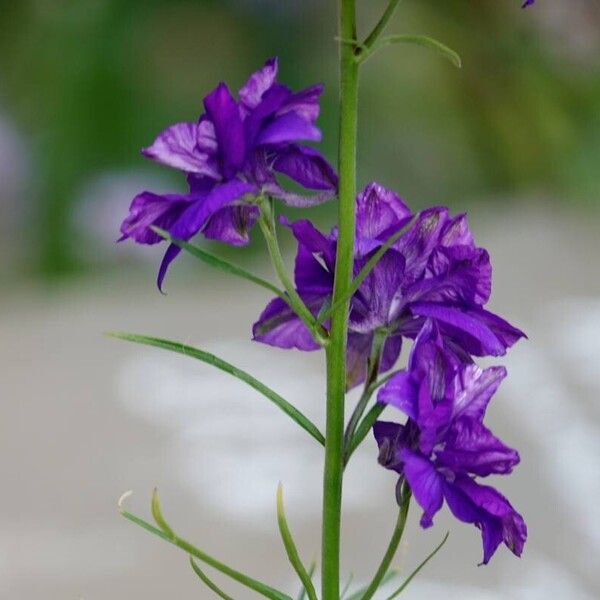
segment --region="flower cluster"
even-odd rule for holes
[[[507,372],[501,367],[479,368],[472,358],[502,355],[525,334],[485,307],[491,295],[492,269],[488,252],[476,245],[465,215],[452,216],[446,207],[436,206],[414,214],[396,193],[372,182],[356,197],[356,221],[353,266],[356,285],[350,300],[346,357],[347,389],[365,382],[365,390],[376,384],[377,376],[394,368],[405,340],[414,340],[407,367],[393,375],[379,391],[378,402],[398,408],[407,418],[404,424],[379,421],[373,426],[381,464],[400,475],[398,490],[406,482],[423,511],[421,525],[428,528],[445,501],[458,520],[474,524],[482,531],[484,551],[483,562],[487,563],[502,541],[519,556],[526,540],[526,524],[505,498],[491,487],[480,484],[478,479],[493,474],[508,474],[519,461],[518,454],[493,435],[483,423],[487,405]],[[179,123],[164,130],[144,154],[151,159],[186,173],[189,193],[161,195],[146,191],[136,196],[121,227],[122,239],[131,238],[142,244],[156,244],[163,239],[152,227],[167,230],[175,240],[188,240],[197,234],[233,245],[245,245],[256,220],[273,217],[269,198],[277,198],[291,206],[305,207],[331,198],[337,193],[338,174],[318,151],[300,143],[320,141],[321,134],[316,125],[322,86],[313,86],[296,93],[277,82],[278,62],[273,58],[247,80],[236,100],[223,82],[204,98],[204,112],[196,123]],[[305,351],[319,350],[328,339],[339,231],[321,232],[308,220],[281,220],[298,242],[293,282],[278,271],[286,290],[268,304],[253,327],[253,340],[274,346]],[[159,289],[168,267],[180,251],[179,245],[169,245],[158,273]],[[284,189],[276,175],[283,174],[314,194],[306,196]]]
[[[374,432],[380,450],[379,461],[386,468],[396,471],[400,476],[399,483],[406,480],[423,511],[421,525],[428,528],[445,500],[453,514],[461,521],[474,524],[481,529],[483,541],[483,564],[488,562],[502,540],[517,556],[521,554],[526,539],[527,529],[522,517],[501,494],[492,487],[479,484],[475,478],[496,474],[508,474],[519,461],[519,454],[493,435],[483,422],[488,403],[506,374],[504,367],[482,369],[458,355],[445,341],[435,320],[428,318],[419,334],[411,352],[408,368],[395,375],[380,391],[378,400],[401,410],[409,418],[405,425],[387,422],[376,422]]]
[[[379,372],[390,370],[400,354],[403,337],[415,339],[427,319],[435,319],[442,335],[459,356],[500,356],[524,334],[496,315],[483,308],[491,294],[491,266],[488,253],[475,245],[465,215],[451,217],[447,208],[433,207],[414,216],[402,200],[393,192],[376,183],[370,183],[357,198],[356,212],[357,216],[354,271],[356,275],[369,259],[396,232],[404,227],[405,231],[384,254],[365,279],[351,300],[347,358],[347,387],[354,387],[364,380],[373,337],[378,332],[386,335]],[[328,236],[320,232],[306,219],[289,225],[298,242],[295,270],[296,290],[316,316],[332,300],[337,233],[334,228]],[[320,348],[297,315],[281,299],[276,298],[267,306],[254,326],[254,340],[280,347],[314,351]]]
[[[505,374],[504,368],[479,369],[473,362],[472,356],[500,356],[525,334],[483,307],[490,298],[492,269],[487,251],[476,246],[465,215],[451,217],[447,208],[434,206],[414,216],[402,200],[393,192],[373,182],[357,198],[354,268],[355,276],[391,236],[405,228],[370,271],[350,301],[349,332],[347,342],[347,387],[353,387],[364,381],[376,334],[384,339],[378,365],[380,374],[392,368],[399,357],[403,338],[415,339],[408,368],[395,375],[380,391],[379,401],[399,408],[408,418],[406,425],[378,422],[373,430],[380,448],[380,464],[401,474],[400,483],[406,479],[424,512],[422,526],[430,525],[444,498],[457,518],[482,528],[486,564],[502,539],[517,554],[521,553],[526,535],[525,523],[506,500],[492,488],[479,485],[473,477],[509,473],[519,459],[517,453],[504,445],[482,424],[486,406]],[[316,316],[331,303],[336,255],[337,231],[322,234],[306,219],[288,225],[299,243],[294,267],[297,292]],[[254,339],[275,346],[313,351],[319,348],[307,327],[282,299],[276,298],[267,306],[254,326]]]
[[[122,240],[130,238],[141,244],[156,244],[164,239],[151,229],[156,226],[168,231],[175,238],[186,241],[201,231],[205,237],[234,245],[246,245],[249,241],[249,232],[258,219],[260,211],[257,200],[264,195],[278,198],[292,206],[309,206],[332,198],[336,194],[337,176],[334,169],[316,149],[298,143],[320,141],[321,133],[316,124],[322,86],[316,85],[295,93],[277,81],[278,59],[272,59],[251,76],[239,92],[239,100],[235,99],[225,83],[221,83],[204,98],[204,112],[196,123],[177,123],[163,131],[151,146],[142,151],[146,157],[186,173],[189,186],[189,194],[156,194],[146,190],[134,198],[128,216],[121,225]],[[317,194],[307,197],[283,189],[276,177],[276,172],[284,175]],[[159,271],[158,284],[160,288],[169,265],[180,252],[180,248],[172,244],[166,252]]]

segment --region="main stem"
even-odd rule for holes
[[[322,600],[340,600],[340,542],[343,463],[344,404],[346,373],[345,362],[349,304],[347,300],[338,305],[332,315],[330,342],[326,350],[327,366],[327,393],[325,458],[323,492],[322,571]],[[346,297],[351,284],[355,230],[356,158],[358,86],[358,65],[355,59],[356,19],[355,0],[340,0],[339,8],[340,70],[340,114],[339,137],[339,176],[338,239],[333,300],[332,305],[339,299]]]

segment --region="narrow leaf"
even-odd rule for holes
[[[212,267],[247,280],[252,282],[274,293],[287,302],[287,295],[275,285],[268,281],[258,276],[251,273],[243,268],[199,247],[182,240],[177,239],[172,237],[168,232],[157,227],[153,226],[152,230],[169,242],[174,244],[205,263]]]
[[[431,49],[437,52],[450,61],[456,68],[462,68],[462,61],[459,54],[444,44],[433,38],[423,35],[400,34],[387,36],[381,39],[379,43],[372,49],[375,50],[391,44],[404,43],[417,45]]]
[[[189,560],[192,568],[196,574],[205,585],[210,589],[217,595],[224,600],[235,600],[227,594],[216,585],[204,572],[192,557],[190,556]]]
[[[151,506],[151,511],[154,519],[157,524],[162,531],[170,537],[174,537],[175,535],[173,531],[163,516],[160,504],[160,499],[157,487],[155,488],[152,495]]]
[[[382,580],[380,586],[383,586],[399,576],[399,571],[394,568],[388,571],[388,572]],[[347,600],[360,600],[368,588],[364,587],[359,590],[348,597]]]
[[[392,600],[396,598],[400,594],[401,594],[408,585],[412,580],[420,571],[437,553],[443,546],[446,542],[449,536],[449,532],[447,532],[440,544],[426,557],[422,563],[416,568],[396,591],[386,599],[388,600]]]
[[[165,540],[183,550],[189,555],[198,559],[225,575],[269,599],[270,600],[293,600],[289,596],[228,566],[174,534],[171,537],[164,532],[142,519],[126,511],[120,513],[127,519],[141,527],[147,531]]]
[[[308,574],[312,581],[317,566],[316,559],[313,559],[310,565],[308,570]],[[305,600],[306,596],[306,589],[303,585],[301,590],[299,594],[297,600]]]
[[[384,556],[371,582],[362,596],[360,600],[370,600],[381,586],[384,579],[389,570],[403,535],[407,519],[411,497],[411,490],[405,482],[402,488],[402,500],[396,525]]]
[[[298,575],[310,600],[318,600],[315,588],[312,582],[311,576],[304,566],[300,558],[285,516],[283,500],[283,488],[280,482],[277,491],[277,516],[279,528],[286,552],[292,566]]]
[[[215,367],[239,379],[258,391],[270,400],[320,443],[324,445],[324,437],[317,427],[303,413],[270,388],[246,372],[210,353],[181,343],[153,337],[122,332],[109,332],[108,335],[120,339],[150,346],[161,348],[193,358]]]
[[[346,583],[341,593],[341,600],[344,600],[346,595],[348,592],[354,578],[354,574],[351,572],[347,582]]]
[[[325,310],[319,317],[318,322],[321,324],[327,320],[339,306],[348,301],[355,293],[366,278],[382,257],[401,236],[412,221],[409,221],[401,228],[387,239],[385,243],[374,253],[351,283],[346,295],[334,302],[329,309]]]
[[[355,432],[346,454],[345,459],[346,465],[351,456],[364,440],[369,433],[374,424],[387,406],[386,404],[376,403],[368,412],[358,426]]]

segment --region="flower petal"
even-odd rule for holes
[[[250,240],[250,231],[255,224],[260,214],[259,208],[254,205],[239,205],[235,206],[227,206],[218,210],[208,219],[207,223],[202,232],[206,238],[221,241],[228,244],[236,246],[242,246],[248,244]]]
[[[275,298],[266,307],[253,327],[253,340],[281,348],[288,349],[294,348],[305,351],[313,351],[321,348],[314,340],[311,333],[303,322],[282,298]],[[302,298],[310,309],[314,309],[317,313],[325,298],[316,297]]]
[[[488,403],[507,374],[506,368],[498,366],[483,369],[472,363],[459,370],[455,377],[453,384],[454,390],[454,418],[468,417],[479,421],[483,420]]]
[[[132,237],[137,243],[146,244],[155,244],[160,242],[164,239],[149,228],[155,226],[168,230],[171,226],[189,206],[193,202],[199,199],[199,195],[168,194],[162,195],[151,192],[145,191],[135,197],[130,205],[129,214],[123,222],[120,229],[122,234],[120,241]]]
[[[394,233],[406,224],[412,216],[411,211],[396,193],[375,182],[370,182],[357,197],[356,204],[356,230],[357,248],[360,254],[364,253],[361,248],[361,243],[370,240],[375,240],[383,243]],[[369,247],[366,252],[373,249]]]
[[[162,164],[191,173],[207,176],[216,179],[220,178],[215,160],[216,150],[216,141],[213,134],[211,148],[211,127],[208,123],[200,127],[198,123],[180,123],[169,127],[160,133],[152,145],[141,151],[145,156]],[[203,142],[202,147],[199,146],[199,139]]]
[[[517,556],[521,556],[527,536],[527,527],[522,517],[512,506],[507,499],[492,487],[480,485],[468,477],[459,477],[453,483],[445,482],[444,489],[444,495],[451,511],[461,521],[474,524],[482,531],[483,547],[484,551],[483,564],[487,564],[502,541]]]
[[[293,112],[289,112],[275,118],[261,130],[256,139],[256,144],[267,144],[274,145],[288,142],[309,141],[320,141],[322,136],[320,131],[315,125]]]
[[[239,97],[242,104],[246,109],[254,109],[260,102],[264,93],[273,86],[276,81],[278,73],[278,59],[274,57],[266,61],[265,65],[260,69],[251,75],[245,84],[239,91]]]
[[[337,173],[327,160],[315,149],[305,146],[291,145],[283,151],[278,153],[273,165],[275,170],[286,175],[307,189],[333,191],[337,190],[338,180]]]
[[[409,485],[416,500],[423,510],[423,514],[420,523],[423,528],[429,528],[433,523],[433,518],[437,512],[441,509],[443,502],[443,485],[444,479],[437,471],[431,462],[424,457],[407,449],[401,450],[401,456],[404,462],[404,474]]]
[[[220,83],[204,100],[204,105],[208,116],[214,127],[219,150],[219,156],[222,166],[224,176],[228,179],[232,177],[240,170],[244,163],[246,154],[245,136],[239,108],[229,89],[225,83]]]
[[[455,421],[445,438],[446,442],[443,449],[436,454],[438,464],[455,472],[469,473],[483,477],[493,474],[509,474],[520,461],[518,453],[507,446],[480,422],[470,418],[463,417]]]

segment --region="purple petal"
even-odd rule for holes
[[[417,402],[418,400],[418,387],[413,380],[410,374],[404,370],[395,375],[382,387],[378,393],[378,402],[389,404],[397,408],[413,420],[417,420],[418,408]]]
[[[179,254],[181,252],[181,248],[174,244],[170,244],[167,249],[163,258],[160,265],[159,270],[157,277],[157,286],[159,291],[163,291],[162,287],[165,276],[170,265],[173,261]]]
[[[205,122],[201,127],[198,123],[179,123],[165,129],[156,139],[152,145],[141,151],[145,156],[165,165],[188,172],[206,176],[216,179],[220,178],[215,160],[216,150],[216,141],[214,137],[214,131],[209,123]],[[199,141],[203,142],[201,147]]]
[[[373,337],[373,332],[365,334],[359,333],[349,332],[347,340],[346,359],[346,390],[351,389],[364,381],[367,373],[367,362],[370,354]]]
[[[507,374],[505,367],[493,367],[482,369],[476,365],[470,364],[459,370],[454,381],[454,418],[466,417],[480,421],[483,420],[488,403]]]
[[[497,356],[505,354],[506,346],[483,321],[475,316],[457,308],[430,303],[420,302],[409,305],[411,312],[417,316],[433,318],[441,324],[442,332],[450,337],[468,352],[477,356]]]
[[[373,269],[369,273],[352,299],[352,309],[350,317],[350,325],[353,330],[364,333],[391,323],[396,317],[396,310],[400,305],[400,287],[403,281],[405,263],[403,255],[390,248],[379,260]],[[367,262],[368,256],[361,260],[355,261],[354,270],[356,275]]]
[[[318,118],[320,110],[319,99],[323,91],[323,85],[317,84],[304,89],[290,96],[282,107],[278,110],[278,114],[283,114],[287,112],[294,112],[307,121],[314,124]]]
[[[264,93],[272,87],[276,81],[278,72],[278,59],[275,57],[266,61],[265,65],[260,69],[251,75],[245,84],[239,91],[239,97],[241,102],[246,109],[254,109],[260,102]]]
[[[122,235],[121,240],[132,238],[139,244],[155,244],[160,242],[164,239],[149,228],[154,225],[167,231],[190,204],[198,200],[201,196],[195,195],[167,194],[161,195],[146,191],[135,197],[130,205],[129,214],[123,222],[120,229]]]
[[[307,189],[333,191],[337,190],[338,178],[336,172],[326,159],[315,149],[304,146],[293,145],[278,154],[272,166],[275,170],[286,175]]]
[[[508,548],[518,557],[522,554],[527,535],[527,527],[521,515],[516,512],[508,500],[492,487],[480,485],[468,477],[458,477],[454,483],[445,482],[444,489],[444,495],[453,514],[461,521],[474,524],[482,531],[483,547],[484,551],[483,564],[487,564],[495,552],[500,543],[504,541]]]
[[[445,247],[462,246],[467,246],[471,248],[475,248],[475,244],[473,235],[469,228],[467,216],[463,213],[456,216],[448,221],[444,227],[441,235],[440,244]]]
[[[307,327],[286,302],[279,298],[275,298],[266,307],[253,327],[253,339],[266,344],[286,349],[296,348],[305,351],[319,350],[320,346],[316,343]],[[323,298],[316,297],[303,298],[308,306],[318,312],[318,310],[324,301]]]
[[[300,293],[318,294],[324,297],[330,297],[333,291],[333,273],[327,270],[322,263],[317,260],[312,252],[303,244],[299,244],[295,262],[294,276],[296,285]]]
[[[401,450],[406,446],[406,427],[392,422],[377,421],[373,427],[373,433],[379,448],[379,455],[378,460],[379,464],[388,469],[393,470],[400,474],[403,472],[403,461],[401,457]]]
[[[482,423],[470,418],[461,418],[454,422],[450,431],[446,436],[446,442],[443,450],[437,452],[436,457],[439,464],[455,472],[469,473],[483,477],[493,474],[509,474],[518,463],[520,459],[518,453],[493,435]]]
[[[404,474],[409,485],[416,500],[423,510],[423,514],[420,523],[423,528],[429,528],[433,523],[433,518],[437,512],[441,509],[443,502],[443,478],[436,470],[432,463],[426,458],[407,449],[403,449],[401,453],[402,458],[404,461]]]
[[[221,241],[228,244],[236,246],[242,246],[248,244],[250,240],[250,231],[255,224],[260,214],[260,209],[256,206],[252,205],[227,206],[218,210],[208,219],[207,223],[202,232],[206,238]]]
[[[244,163],[246,147],[243,126],[238,105],[229,90],[226,84],[220,83],[204,100],[204,105],[208,116],[214,125],[215,133],[219,148],[219,154],[225,178],[231,178],[240,170]]]
[[[357,197],[356,220],[356,236],[358,245],[365,240],[375,240],[383,242],[404,225],[412,217],[412,213],[399,196],[392,191],[375,182],[370,182]]]
[[[320,131],[317,127],[294,112],[288,112],[272,120],[259,134],[256,140],[256,144],[280,144],[288,142],[309,141],[320,141],[322,136]]]
[[[520,338],[527,338],[526,334],[503,319],[495,314],[478,307],[472,307],[465,312],[485,324],[501,342],[505,348],[511,348]]]
[[[280,220],[282,224],[289,227],[297,241],[308,249],[312,253],[322,256],[328,270],[333,273],[335,262],[335,257],[336,241],[320,232],[309,220],[305,219],[296,221],[291,223],[283,216]]]
[[[197,233],[217,211],[233,203],[248,194],[255,194],[257,190],[253,185],[237,180],[232,180],[220,185],[215,186],[206,196],[204,200],[193,204],[189,209],[184,212],[170,230],[170,232],[175,238],[187,240]]]
[[[404,255],[406,262],[406,284],[410,284],[423,276],[432,252],[438,245],[441,233],[448,218],[448,210],[443,207],[434,207],[420,212],[415,221],[393,246]]]

